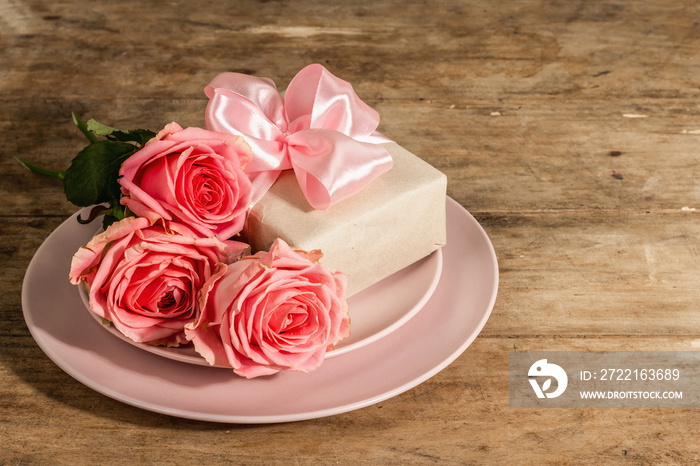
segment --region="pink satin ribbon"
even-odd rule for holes
[[[251,145],[253,156],[245,169],[253,184],[253,202],[259,200],[269,189],[283,170],[293,169],[300,186],[310,205],[316,209],[324,209],[359,192],[371,181],[391,168],[393,163],[390,154],[377,143],[392,141],[376,131],[379,121],[379,114],[359,98],[349,83],[336,77],[318,63],[303,68],[291,81],[283,98],[272,80],[236,73],[223,73],[215,77],[204,90],[210,100],[206,112],[206,127],[210,130],[240,135]]]

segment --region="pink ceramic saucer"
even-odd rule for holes
[[[328,360],[316,371],[310,374],[282,373],[270,377],[246,380],[225,369],[215,369],[173,361],[141,350],[116,338],[105,338],[105,333],[86,311],[75,289],[66,279],[70,257],[84,241],[61,227],[51,234],[37,252],[26,272],[22,293],[24,316],[32,335],[44,352],[61,368],[80,382],[105,395],[140,408],[186,418],[227,423],[260,423],[283,422],[323,417],[368,406],[404,392],[433,376],[457,358],[477,336],[488,318],[496,298],[498,275],[495,253],[487,236],[473,217],[454,201],[447,199],[448,243],[443,249],[442,275],[433,295],[420,312],[393,332],[370,344]]]
[[[442,251],[438,250],[429,256],[379,282],[348,299],[348,303],[351,320],[351,335],[326,354],[326,359],[340,355],[365,346],[387,335],[400,327],[415,315],[431,297],[438,283],[442,270]],[[149,345],[135,342],[124,335],[111,325],[102,325],[102,318],[89,311],[87,292],[81,287],[74,287],[87,311],[107,332],[124,341],[141,349],[163,357],[186,363],[211,367],[194,349],[192,345],[170,348]],[[70,225],[62,224],[58,229],[75,230]],[[86,232],[85,243],[89,241],[91,234]],[[87,232],[92,230],[83,228]]]

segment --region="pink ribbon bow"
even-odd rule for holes
[[[236,73],[223,73],[215,77],[204,90],[210,100],[206,112],[206,127],[210,130],[243,136],[252,149],[253,157],[244,170],[251,180],[253,187],[253,202],[259,200],[273,184],[283,169],[292,169],[306,198],[314,209],[324,209],[359,192],[371,181],[391,168],[393,163],[390,154],[377,143],[391,141],[376,131],[379,121],[379,114],[359,98],[349,83],[336,77],[318,63],[303,68],[291,81],[283,98],[272,80]]]

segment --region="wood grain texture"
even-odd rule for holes
[[[700,84],[700,31],[695,1],[461,1],[457,0],[348,2],[265,0],[183,2],[0,0],[0,267],[0,465],[141,463],[146,464],[581,464],[692,464],[700,461],[700,420],[695,409],[510,409],[507,404],[507,353],[513,350],[697,350],[700,346]],[[206,99],[202,88],[219,72],[236,71],[271,77],[283,90],[299,69],[316,61],[353,84],[358,94],[381,114],[380,130],[448,175],[448,194],[473,213],[489,234],[497,253],[501,276],[496,306],[482,333],[463,355],[436,376],[402,395],[360,410],[328,418],[287,424],[252,426],[195,422],[147,412],[107,398],[78,383],[51,362],[32,339],[20,312],[23,274],[39,244],[76,209],[64,200],[60,184],[31,175],[12,158],[16,155],[48,167],[63,169],[86,142],[70,122],[70,111],[118,127],[159,128],[173,120],[185,126],[202,126]]]

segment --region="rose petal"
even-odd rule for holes
[[[317,263],[320,254],[293,251],[284,241],[276,240],[268,252],[261,252],[219,269],[202,288],[200,301],[201,313],[197,323],[186,326],[186,334],[209,362],[225,359],[237,374],[248,377],[271,374],[279,370],[310,371],[321,365],[327,350],[349,333],[349,319],[345,299],[346,281],[341,273],[332,271]]]

